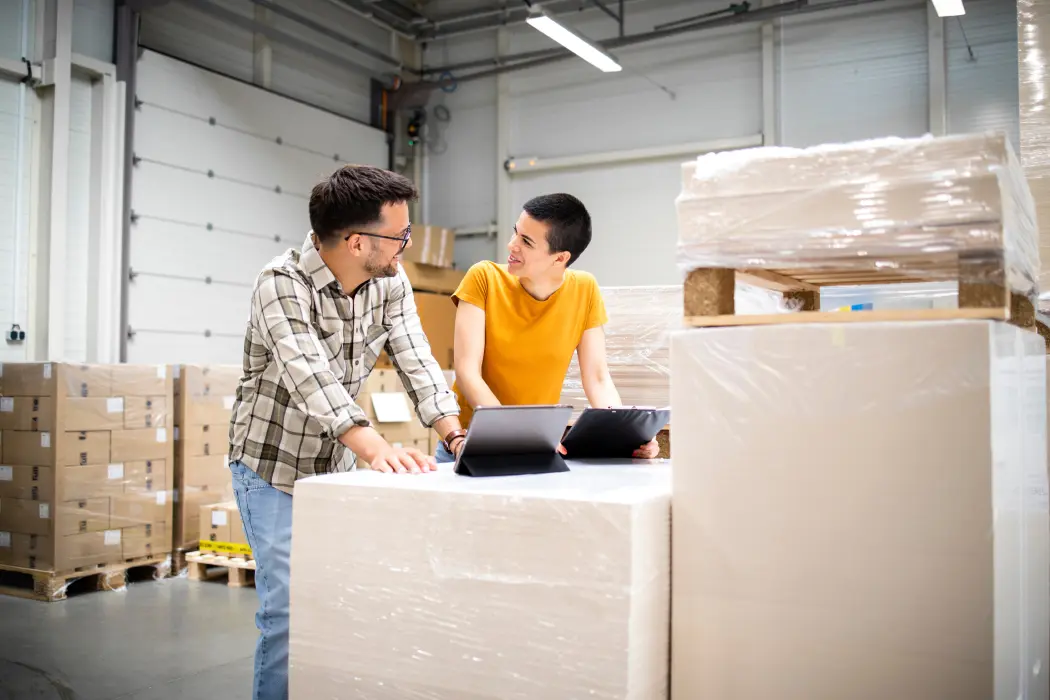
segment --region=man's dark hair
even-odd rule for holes
[[[383,205],[414,201],[419,194],[410,180],[394,172],[371,166],[349,165],[340,168],[330,176],[313,187],[309,202],[309,211],[311,227],[321,243],[328,244],[336,241],[342,230],[355,230],[375,224],[380,220]]]
[[[551,253],[569,252],[570,256],[567,265],[571,265],[585,251],[591,240],[592,233],[589,213],[581,201],[572,195],[561,193],[538,196],[527,201],[523,208],[530,217],[548,226],[547,242]]]

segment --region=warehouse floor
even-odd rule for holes
[[[219,582],[192,582],[184,578],[131,583],[125,592],[87,592],[53,604],[0,596],[0,700],[11,698],[39,700],[154,700],[214,698],[247,700],[251,694],[252,657],[256,635],[253,618],[257,605],[255,588],[230,588]]]

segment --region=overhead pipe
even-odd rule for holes
[[[374,8],[357,0],[329,0],[329,3],[366,19],[382,29],[389,31],[406,40],[416,40],[416,36],[411,28],[393,26],[395,24],[403,24],[396,17],[394,24],[375,15]]]
[[[728,17],[719,18],[700,23],[695,23],[596,42],[602,49],[611,50],[651,42],[681,34],[748,23],[769,21],[787,16],[792,16],[885,2],[888,0],[841,0],[811,5],[808,0],[792,0],[779,5],[764,7]],[[491,69],[454,77],[450,82],[461,83],[542,66],[575,57],[572,52],[561,49],[553,49],[540,52],[527,52],[501,57],[499,66]],[[454,72],[447,67],[428,68],[428,72]],[[484,62],[475,62],[481,65],[491,65],[491,59]]]
[[[317,33],[328,37],[346,45],[370,57],[397,68],[402,69],[402,62],[385,53],[363,44],[348,36],[332,29],[328,26],[303,16],[271,0],[250,0],[255,4]]]

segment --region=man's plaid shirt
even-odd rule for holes
[[[230,461],[240,461],[278,489],[291,493],[296,479],[318,474],[351,470],[357,459],[337,438],[354,425],[367,426],[371,423],[354,400],[384,348],[391,358],[423,424],[429,427],[440,418],[459,414],[458,404],[432,354],[419,320],[410,284],[402,268],[396,277],[371,279],[348,297],[315,248],[310,235],[300,251],[291,250],[270,262],[256,280],[245,338],[243,362],[244,374],[237,391],[230,431]]]

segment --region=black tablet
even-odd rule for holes
[[[568,459],[631,458],[635,450],[652,440],[670,421],[670,409],[625,407],[602,409],[586,408],[562,440]]]

